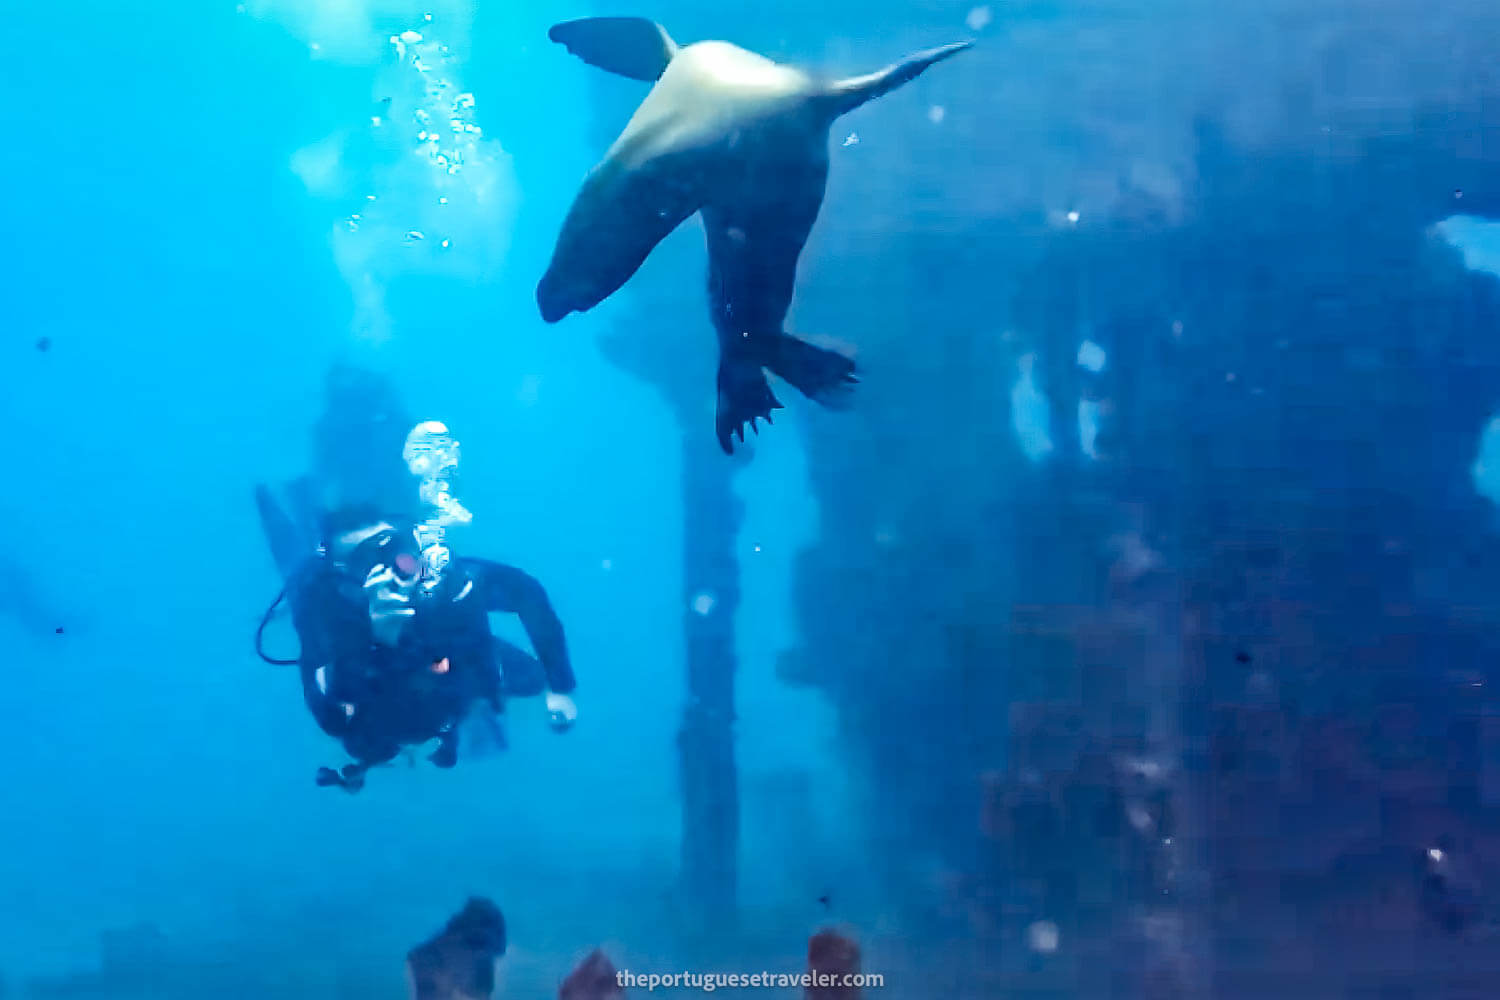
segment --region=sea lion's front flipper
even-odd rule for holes
[[[702,206],[701,174],[692,169],[692,157],[684,156],[678,164],[665,157],[638,170],[607,160],[591,173],[567,215],[548,269],[537,286],[536,297],[544,321],[556,323],[572,311],[588,311],[623,285],[635,272],[657,244]]]
[[[662,26],[646,18],[628,17],[595,17],[560,23],[550,28],[549,39],[562,44],[572,53],[591,65],[629,78],[651,82],[659,78],[677,51],[677,46]]]

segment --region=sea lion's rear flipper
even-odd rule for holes
[[[965,41],[946,45],[913,54],[901,62],[872,73],[835,82],[828,87],[824,98],[831,117],[836,118],[913,80],[929,67],[970,47],[974,43]]]
[[[630,78],[650,82],[659,78],[676,53],[678,47],[662,26],[646,18],[630,17],[593,17],[561,23],[550,28],[549,39],[562,44],[572,53],[593,66]]]
[[[716,420],[716,434],[722,450],[727,454],[733,454],[735,434],[743,443],[746,424],[758,433],[757,419],[772,423],[772,411],[784,407],[775,397],[763,371],[764,360],[755,350],[727,352],[721,357],[719,369]]]
[[[734,435],[743,443],[746,423],[758,434],[758,418],[772,423],[772,411],[783,407],[772,392],[763,370],[768,369],[813,401],[833,409],[844,409],[854,385],[858,383],[855,361],[840,352],[816,346],[784,333],[746,338],[741,349],[726,352],[721,359],[718,377],[718,400],[716,427],[721,449],[732,454]]]
[[[783,333],[767,338],[765,346],[765,363],[767,368],[800,391],[806,397],[834,409],[842,408],[847,401],[851,389],[859,381],[855,375],[856,365],[852,359],[837,351],[816,346],[798,338]]]

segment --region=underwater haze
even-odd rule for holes
[[[405,957],[475,895],[495,901],[508,926],[496,997],[548,997],[594,947],[630,972],[801,973],[812,933],[831,928],[858,945],[868,998],[1462,998],[1500,996],[1500,71],[1500,6],[1484,0],[1060,0],[599,5],[418,0],[60,0],[7,10],[10,76],[0,170],[10,218],[0,413],[12,441],[0,508],[11,529],[0,621],[10,667],[0,705],[0,997],[405,998]],[[703,218],[692,216],[602,305],[547,325],[536,294],[574,196],[652,86],[592,67],[547,37],[553,24],[593,16],[647,16],[681,44],[716,39],[835,78],[867,73],[934,46],[972,39],[973,47],[834,122],[826,196],[800,259],[786,331],[855,357],[859,380],[844,407],[823,406],[776,378],[777,419],[726,455],[715,438],[716,364]],[[554,733],[541,697],[516,697],[502,715],[507,748],[461,747],[451,770],[412,745],[352,795],[313,780],[345,755],[308,712],[298,668],[256,656],[256,628],[284,585],[256,507],[257,486],[285,498],[306,481],[347,503],[418,504],[401,448],[412,426],[435,419],[462,444],[457,495],[474,517],[448,530],[453,551],[519,567],[539,580],[563,624],[577,684],[577,724]],[[271,614],[264,651],[293,659],[301,646],[290,615]],[[528,631],[497,613],[495,632],[525,647]]]

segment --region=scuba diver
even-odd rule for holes
[[[447,769],[457,762],[460,727],[472,714],[489,723],[498,742],[504,743],[495,718],[508,698],[544,695],[553,728],[564,732],[577,718],[571,694],[576,685],[561,624],[541,584],[512,566],[475,558],[446,558],[434,568],[430,547],[421,545],[420,526],[399,516],[386,516],[368,504],[333,511],[325,520],[317,554],[289,572],[285,588],[262,619],[256,650],[269,662],[298,664],[306,705],[323,731],[341,742],[353,761],[339,770],[319,768],[317,784],[359,791],[368,768],[389,762],[406,747],[438,740],[432,763]],[[296,660],[272,660],[261,647],[264,631],[281,600],[286,599],[302,649]],[[490,612],[517,614],[537,656],[492,635],[487,617]],[[285,534],[275,502],[263,487],[256,493],[263,521],[279,557],[286,549],[274,541]]]
[[[320,768],[317,783],[358,791],[369,768],[390,761],[406,747],[438,740],[432,761],[445,769],[456,764],[461,725],[477,723],[475,734],[503,748],[505,738],[497,720],[506,698],[544,695],[554,729],[565,731],[577,718],[571,694],[576,685],[561,624],[541,584],[517,568],[486,560],[454,557],[444,542],[448,526],[471,523],[472,516],[454,494],[461,448],[441,421],[424,421],[411,428],[398,454],[385,461],[391,420],[361,422],[330,397],[330,412],[320,424],[317,440],[348,438],[349,454],[337,447],[319,451],[331,469],[289,485],[289,513],[263,485],[255,493],[262,527],[285,585],[262,619],[256,638],[257,653],[270,662],[298,664],[306,703],[323,732],[341,741],[354,762],[338,770]],[[355,478],[380,497],[337,504],[316,529],[317,511],[326,509],[305,485],[318,480],[349,480],[350,455],[381,468]],[[302,649],[295,660],[275,660],[262,649],[263,633],[283,600],[287,600]],[[487,615],[493,612],[515,613],[528,634],[535,656],[491,634]],[[401,473],[418,481],[415,513],[394,496]],[[370,376],[330,378],[330,385],[370,385]]]

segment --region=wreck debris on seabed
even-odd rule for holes
[[[407,957],[407,971],[412,1000],[489,1000],[495,992],[495,965],[505,953],[507,945],[505,922],[500,910],[492,901],[474,896],[445,926],[441,932],[412,950]]]
[[[842,981],[840,985],[809,985],[805,991],[805,1000],[859,1000],[862,992],[858,986],[842,984],[847,978],[858,974],[861,966],[859,945],[854,941],[832,930],[824,930],[813,935],[809,940],[807,954],[808,971],[820,980],[823,975],[833,976],[836,983]]]
[[[435,936],[412,951],[407,958],[411,1000],[495,1000],[495,967],[505,951],[505,924],[498,908],[490,901],[475,897]],[[860,948],[854,940],[833,930],[823,930],[812,935],[807,944],[807,972],[822,979],[832,978],[838,985],[807,985],[803,1000],[861,1000],[860,987],[844,984],[844,977],[861,971]],[[628,995],[620,982],[619,970],[602,949],[596,948],[586,955],[559,985],[558,1000],[617,1000]]]
[[[20,995],[41,998],[124,996],[152,996],[165,985],[169,961],[167,937],[159,928],[149,922],[106,931],[101,934],[99,966],[97,970],[58,978],[36,979],[22,988]],[[7,995],[0,983],[0,998]]]
[[[619,984],[616,968],[602,950],[596,948],[575,968],[563,982],[559,991],[559,1000],[611,1000],[625,995],[623,989]]]

